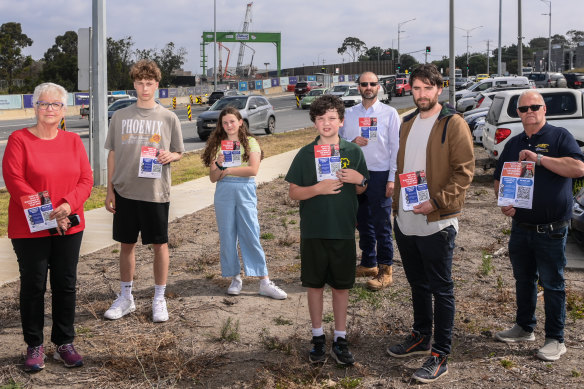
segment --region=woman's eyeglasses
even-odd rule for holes
[[[543,105],[533,104],[534,105],[525,106],[521,106],[517,108],[519,112],[524,113],[528,112],[528,111],[530,108],[532,112],[535,112],[539,110]]]
[[[49,102],[40,102],[40,101],[35,104],[42,110],[46,110],[50,107],[54,110],[60,110],[62,107],[63,109],[64,104],[59,102],[47,103]]]

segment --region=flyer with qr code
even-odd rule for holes
[[[530,209],[532,208],[534,184],[535,162],[527,161],[519,162],[505,162],[501,173],[498,196],[498,206],[505,206],[512,205],[513,207]]]
[[[57,223],[56,219],[50,220],[49,216],[53,209],[51,200],[47,191],[44,191],[33,194],[21,196],[21,201],[30,231],[32,233],[57,227]]]
[[[377,117],[359,117],[359,125],[360,133],[362,137],[368,139],[369,141],[376,142],[377,140]]]
[[[221,140],[221,151],[225,158],[222,166],[226,168],[231,167],[241,166],[241,158],[240,141]]]
[[[337,171],[341,169],[341,162],[339,144],[332,145],[326,144],[324,145],[315,145],[314,150],[316,167],[317,181],[321,181],[327,179],[338,179],[336,175]]]
[[[161,178],[162,172],[162,164],[157,160],[158,150],[157,148],[146,146],[142,146],[141,151],[140,161],[139,168],[139,177],[148,178]]]
[[[427,183],[424,170],[401,174],[399,175],[401,190],[401,194],[403,201],[403,211],[409,211],[413,210],[414,206],[418,205],[430,199]]]

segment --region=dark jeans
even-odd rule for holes
[[[75,335],[74,325],[76,294],[76,276],[79,253],[83,232],[70,235],[36,238],[12,239],[12,244],[18,260],[20,275],[20,305],[21,319],[24,339],[28,346],[35,347],[43,344],[44,310],[44,296],[46,291],[47,275],[50,268],[50,281],[52,296],[52,325],[51,341],[57,345],[72,343]]]
[[[456,231],[452,225],[430,236],[407,236],[401,233],[398,224],[394,222],[396,240],[400,253],[406,276],[411,288],[414,317],[413,329],[428,337],[432,335],[432,326],[434,322],[434,342],[432,346],[432,351],[446,355],[450,354],[455,311],[455,303],[451,275],[453,251],[455,246]],[[432,296],[434,300],[434,310],[432,306]]]
[[[369,171],[370,177],[366,192],[358,196],[359,206],[357,216],[357,228],[359,232],[359,247],[362,252],[361,265],[367,267],[374,267],[380,264],[393,265],[393,249],[391,220],[391,211],[392,197],[386,198],[385,194],[388,175],[389,171],[381,172]]]
[[[565,305],[566,299],[564,277],[564,268],[566,264],[565,250],[567,234],[567,227],[555,231],[540,233],[522,228],[513,220],[511,234],[509,242],[509,253],[516,285],[516,300],[517,304],[516,323],[525,330],[530,332],[534,330],[536,323],[537,281],[544,288],[545,328],[546,338],[552,338],[564,342]]]

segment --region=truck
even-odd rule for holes
[[[483,128],[483,145],[487,151],[489,157],[493,163],[498,159],[507,141],[516,135],[524,131],[523,126],[516,109],[519,97],[523,90],[511,90],[497,93],[494,98],[487,114]],[[566,128],[574,137],[581,148],[584,146],[584,98],[582,92],[573,89],[563,88],[545,88],[537,90],[543,96],[546,107],[546,121],[554,126]]]

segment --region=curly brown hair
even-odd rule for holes
[[[205,166],[209,167],[216,158],[217,153],[221,146],[221,141],[227,139],[228,137],[222,126],[222,120],[225,115],[232,114],[239,120],[243,119],[238,109],[232,106],[228,106],[222,110],[218,118],[216,127],[210,135],[207,141],[206,146],[201,158]],[[249,130],[244,120],[239,129],[238,136],[240,144],[243,150],[242,161],[246,162],[249,161],[249,144],[248,137],[254,137],[252,133]],[[261,150],[261,160],[264,156],[263,150]]]
[[[143,80],[154,80],[159,83],[162,77],[161,72],[158,66],[154,61],[146,59],[142,59],[134,64],[131,68],[129,74],[132,81]]]

